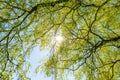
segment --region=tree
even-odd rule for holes
[[[27,64],[26,63],[26,59],[29,58],[30,52],[34,46],[40,46],[40,49],[48,48],[52,47],[51,50],[51,56],[42,67],[42,70],[49,76],[55,73],[55,78],[58,79],[60,78],[64,80],[63,74],[67,71],[73,71],[76,80],[80,80],[84,75],[87,80],[115,80],[120,78],[120,66],[119,68],[120,60],[120,29],[119,27],[120,21],[119,15],[120,17],[120,4],[119,0],[33,0],[1,0],[0,11],[0,78],[3,80],[8,80],[14,78],[15,73],[20,80],[27,80],[26,74],[29,69],[30,65],[28,62],[25,69],[23,65]],[[54,39],[57,35],[61,35],[63,38],[63,42],[59,43]]]

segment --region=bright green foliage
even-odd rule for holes
[[[40,49],[51,48],[50,57],[42,67],[37,68],[36,73],[41,69],[45,72],[47,76],[54,75],[56,79],[61,80],[61,79],[66,80],[67,78],[65,75],[67,72],[72,71],[75,78],[75,80],[82,80],[84,75],[86,80],[117,80],[120,76],[120,19],[120,0],[2,0],[0,3],[0,60],[0,78],[3,80],[11,80],[16,73],[19,79],[20,80],[26,80],[30,79],[25,76],[29,70],[30,64],[25,64],[26,60],[29,56],[32,48],[36,46],[40,46]],[[57,35],[61,35],[64,39],[60,42],[54,39]],[[23,66],[26,65],[26,68]]]

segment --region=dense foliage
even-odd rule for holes
[[[72,71],[75,78],[75,80],[80,80],[83,76],[87,80],[116,80],[120,78],[120,0],[0,0],[0,78],[3,80],[12,80],[17,73],[18,80],[29,80],[26,75],[29,70],[30,64],[26,61],[29,57],[32,48],[36,46],[40,46],[40,49],[51,48],[51,53],[50,57],[43,66],[36,70],[42,69],[45,72],[47,76],[54,75],[54,79],[66,80],[64,74],[68,71]],[[54,38],[59,35],[63,37],[63,39],[61,42],[57,42]]]

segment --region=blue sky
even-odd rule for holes
[[[35,47],[31,53],[29,61],[31,64],[30,73],[28,73],[28,77],[32,78],[30,79],[33,80],[52,80],[52,77],[46,77],[43,72],[39,72],[36,74],[35,75],[35,70],[37,66],[43,64],[41,60],[44,58],[47,58],[49,54],[49,50],[44,50],[40,51],[39,48],[40,47]]]
[[[29,61],[31,64],[30,72],[28,73],[28,77],[32,78],[30,79],[33,80],[53,80],[51,75],[49,78],[48,76],[47,78],[43,72],[41,72],[41,71],[36,74],[35,73],[35,69],[38,65],[42,65],[43,63],[42,59],[48,58],[50,54],[50,50],[44,50],[40,51],[39,48],[40,47],[35,47],[31,53]],[[74,77],[70,74],[72,73],[67,73],[67,76],[69,76],[68,79],[70,80],[74,80]]]

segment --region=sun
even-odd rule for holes
[[[58,42],[62,42],[63,41],[63,37],[61,35],[57,35],[55,38],[56,41]]]

